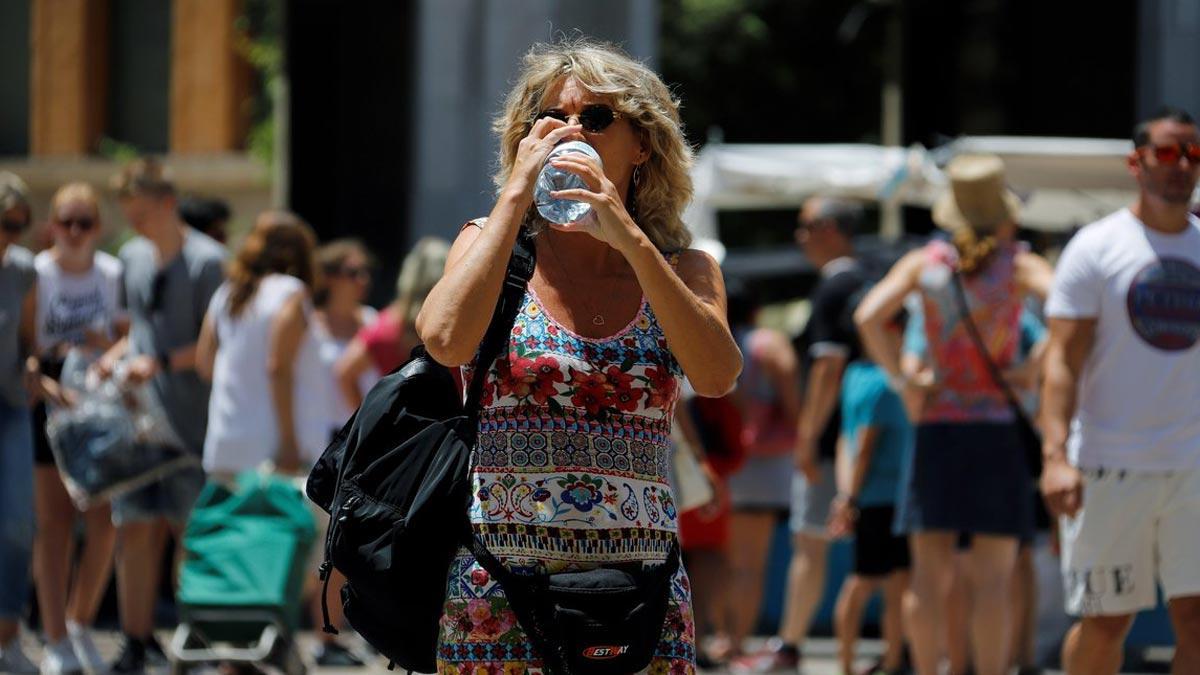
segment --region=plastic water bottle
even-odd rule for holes
[[[534,199],[540,215],[548,221],[559,224],[566,224],[581,221],[591,210],[591,205],[585,202],[551,198],[551,192],[569,189],[589,189],[583,178],[572,172],[554,167],[550,162],[563,155],[569,153],[585,154],[600,163],[600,157],[594,148],[582,141],[568,141],[558,145],[552,150],[539,174],[534,191]]]

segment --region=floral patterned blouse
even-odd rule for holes
[[[952,243],[936,240],[925,246],[926,264],[920,278],[926,334],[931,360],[940,387],[923,410],[921,423],[957,422],[1012,422],[1013,414],[1002,391],[995,384],[964,322],[953,280],[954,271],[958,266],[958,254]],[[965,292],[972,317],[995,363],[1002,370],[1015,363],[1019,352],[1022,299],[1015,278],[1015,263],[1017,255],[1028,248],[1023,242],[1000,245],[984,269],[964,279]]]
[[[515,571],[534,570],[554,572],[624,561],[660,561],[665,559],[677,530],[677,510],[667,476],[670,457],[669,432],[683,372],[669,351],[662,330],[644,296],[634,319],[616,334],[602,339],[586,338],[567,329],[546,311],[533,289],[527,289],[506,350],[486,374],[477,446],[472,456],[473,501],[469,513],[475,531],[498,558]],[[473,377],[473,365],[464,367],[464,382]]]

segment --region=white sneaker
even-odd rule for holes
[[[19,638],[14,638],[8,645],[0,648],[0,673],[9,673],[25,675],[32,675],[38,673],[38,668],[30,661],[21,648]]]
[[[71,642],[68,638],[64,638],[55,643],[45,645],[40,672],[44,675],[77,675],[83,672],[83,666],[75,652]]]
[[[93,675],[98,675],[107,671],[107,663],[96,646],[92,638],[90,629],[77,623],[68,621],[66,625],[69,638],[76,654],[84,670]]]

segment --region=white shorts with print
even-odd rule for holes
[[[1067,613],[1078,616],[1124,615],[1157,606],[1156,584],[1161,584],[1167,599],[1200,594],[1200,469],[1155,471],[1084,469],[1083,509],[1073,518],[1061,518],[1062,560]]]

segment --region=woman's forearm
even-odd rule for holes
[[[724,291],[719,272],[713,264],[713,270],[698,274],[697,284],[713,291],[710,302],[706,302],[693,292],[658,251],[646,240],[644,244],[626,255],[669,343],[670,350],[683,369],[694,389],[702,396],[715,397],[727,394],[733,387],[742,368],[742,356],[724,319]]]
[[[464,236],[473,226],[463,233],[454,246],[465,250],[452,251],[445,274],[429,294],[417,319],[417,331],[431,356],[444,365],[455,366],[465,363],[473,356],[489,324],[504,281],[508,261],[520,227],[520,223],[531,202],[522,191],[511,187],[501,196],[486,223],[471,239],[464,241]]]

